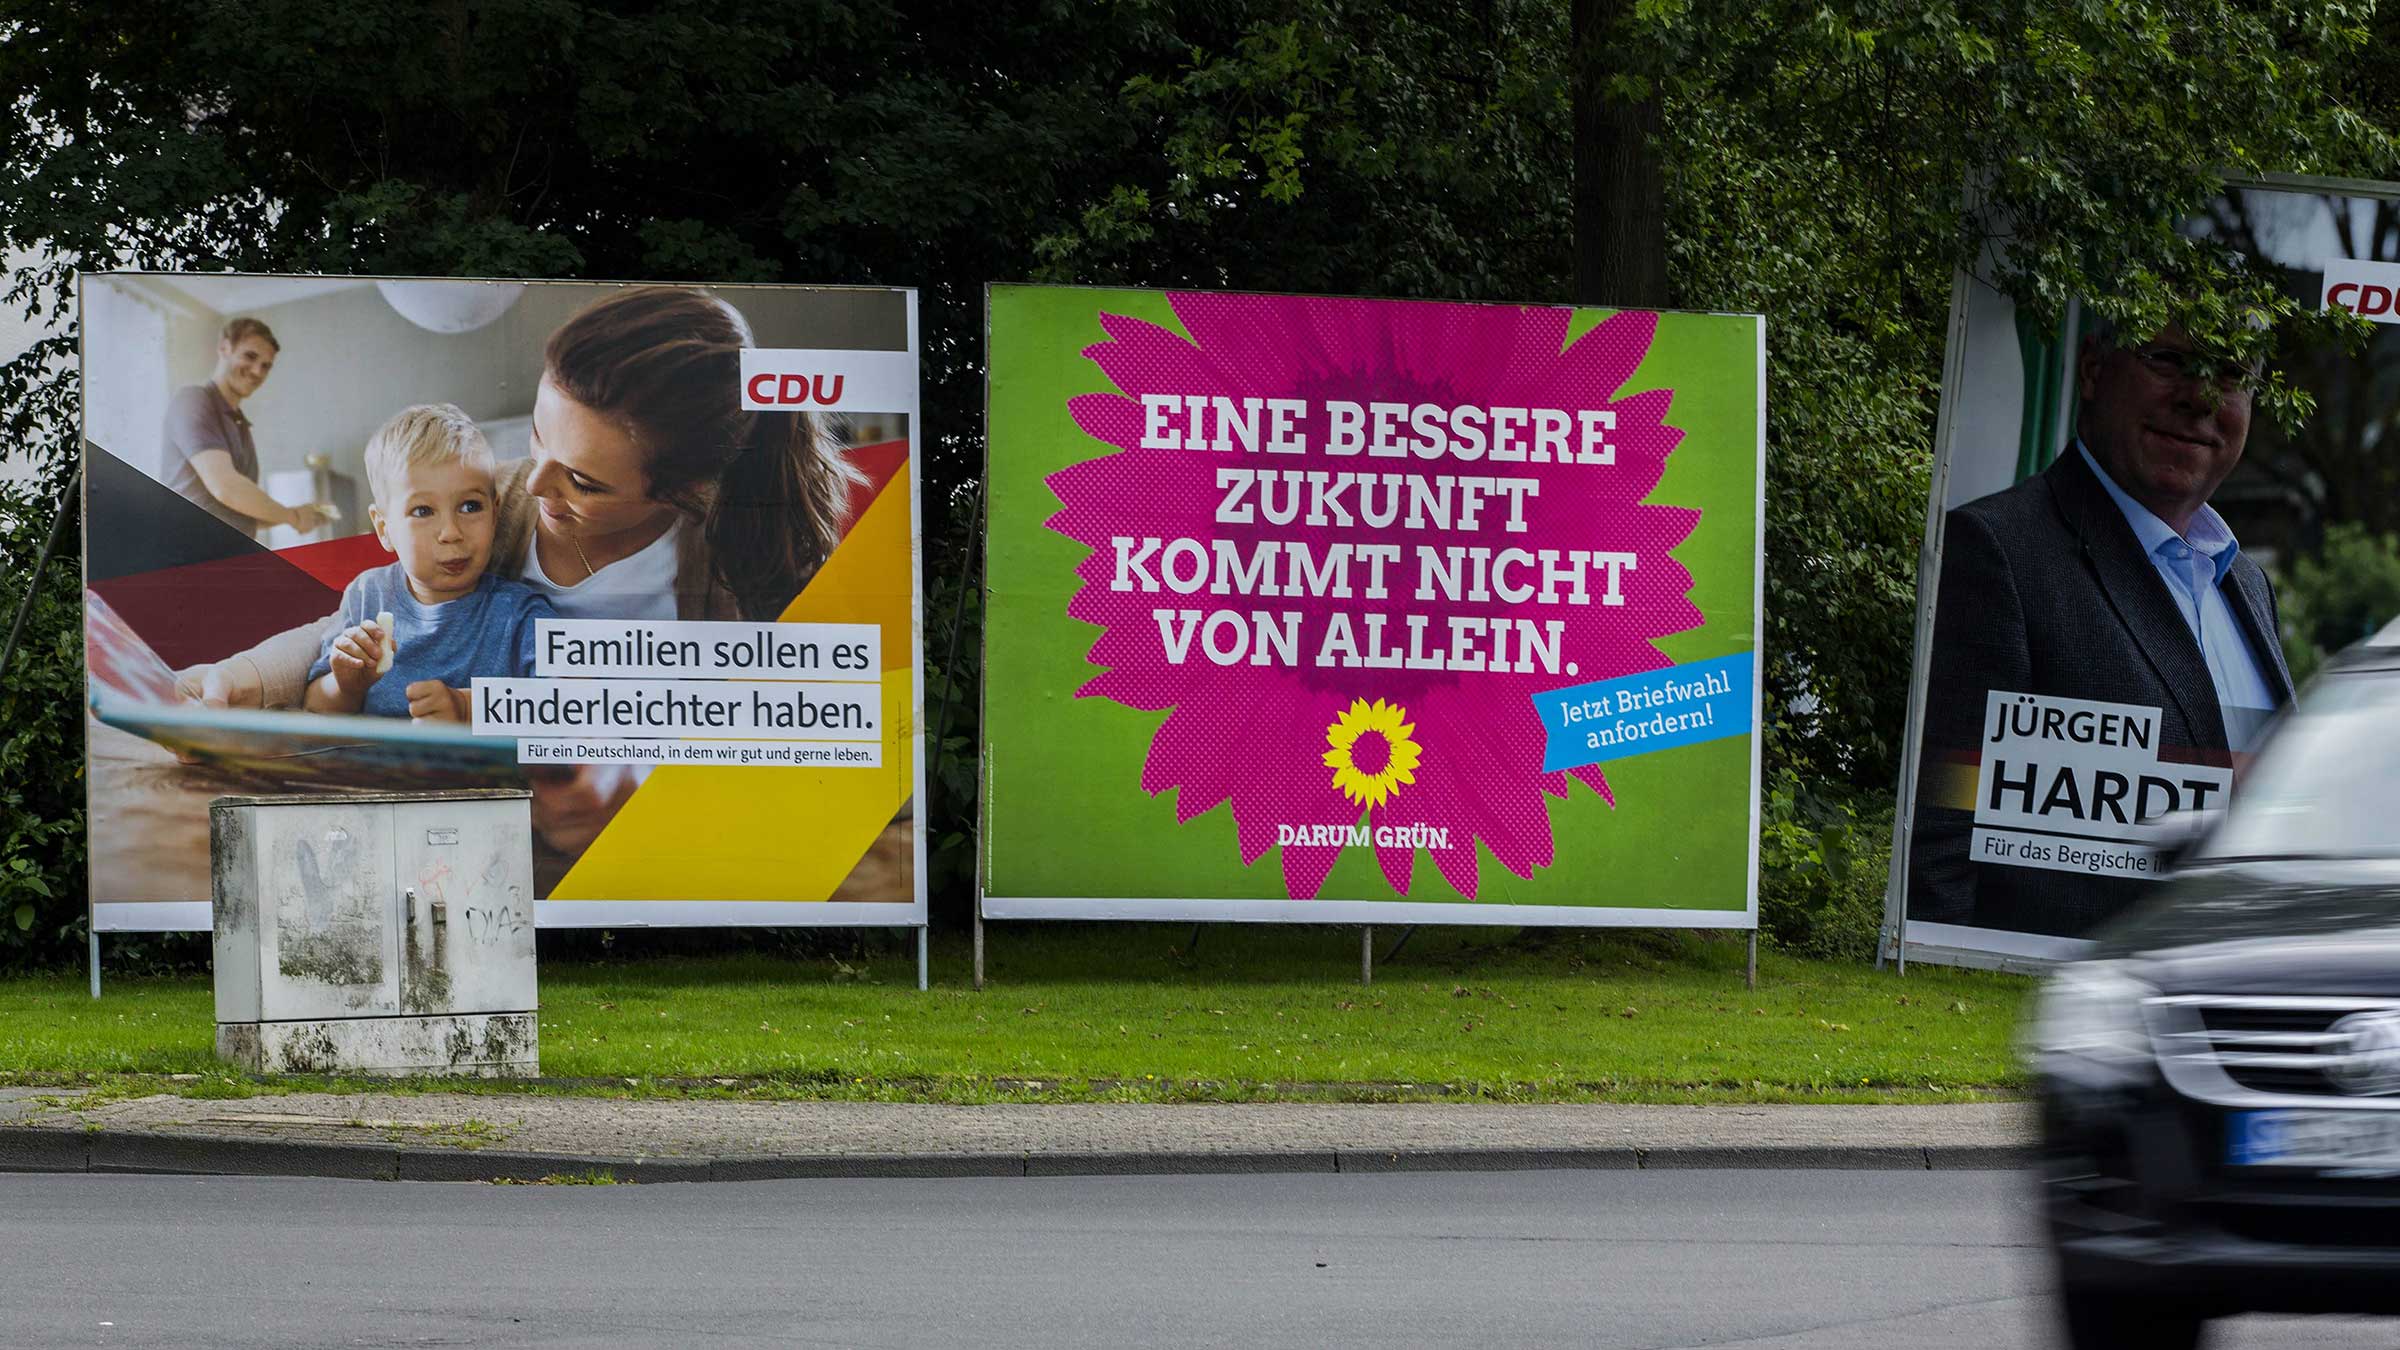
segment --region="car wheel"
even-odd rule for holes
[[[2073,1350],[2194,1350],[2202,1344],[2206,1318],[2197,1313],[2148,1296],[2070,1287],[2061,1290],[2069,1343]]]

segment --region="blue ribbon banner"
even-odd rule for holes
[[[1754,654],[1746,652],[1615,679],[1561,688],[1532,696],[1548,735],[1543,771],[1554,771],[1750,733],[1755,724]]]

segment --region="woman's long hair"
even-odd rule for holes
[[[646,459],[651,498],[674,506],[702,526],[718,582],[732,594],[745,619],[775,619],[841,540],[853,474],[811,413],[744,411],[739,395],[740,351],[752,341],[747,324],[733,307],[703,292],[685,287],[647,286],[622,290],[583,308],[552,334],[545,352],[547,375],[562,394],[627,428]]]

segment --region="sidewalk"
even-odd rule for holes
[[[2017,1102],[1934,1106],[1716,1106],[1401,1104],[1111,1104],[953,1106],[874,1103],[618,1099],[540,1095],[304,1094],[219,1101],[156,1096],[76,1107],[74,1089],[0,1088],[0,1171],[83,1171],[316,1176],[408,1180],[537,1180],[605,1171],[618,1182],[727,1181],[779,1178],[1658,1168],[2015,1168],[2030,1159],[2034,1133],[2031,1106]]]

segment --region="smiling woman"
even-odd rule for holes
[[[548,339],[532,420],[531,459],[506,466],[492,485],[486,577],[520,583],[567,619],[777,619],[841,538],[850,473],[811,413],[743,410],[737,397],[742,349],[753,344],[749,324],[730,304],[697,288],[643,285],[608,294],[569,317]],[[289,707],[302,702],[312,676],[325,681],[342,638],[365,651],[371,638],[331,615],[184,675],[181,687],[193,699],[235,706]],[[534,769],[534,826],[544,845],[568,860],[582,854],[639,783],[634,771],[598,765]]]
[[[533,418],[533,469],[524,486],[540,502],[524,572],[572,617],[635,617],[604,605],[580,615],[570,593],[619,561],[635,558],[679,528],[693,527],[707,567],[681,584],[706,584],[734,613],[677,613],[683,618],[775,619],[840,540],[849,473],[810,413],[750,411],[729,395],[739,385],[741,353],[753,340],[740,313],[705,293],[677,287],[636,287],[605,298],[579,312],[550,337]]]

